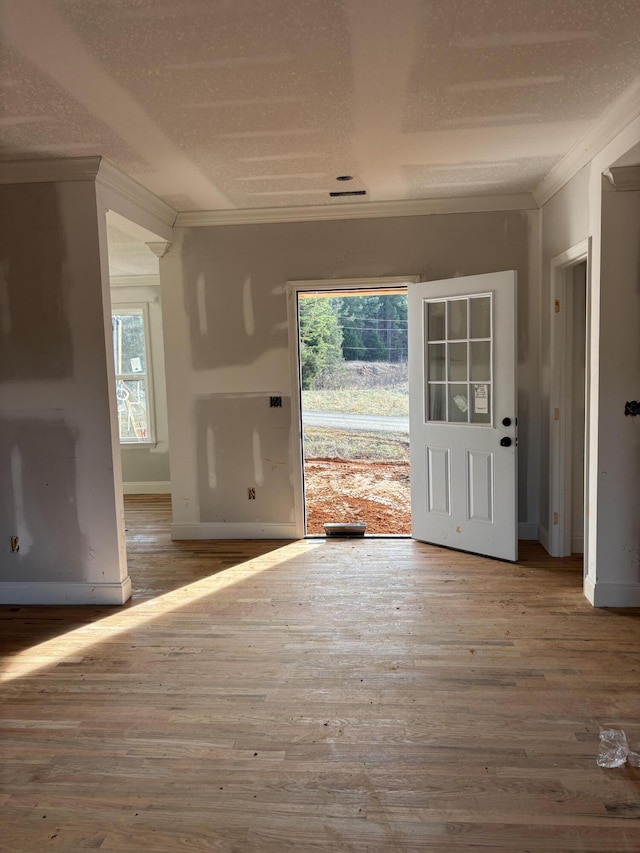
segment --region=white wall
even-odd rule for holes
[[[586,238],[591,238],[589,349],[588,355],[589,393],[587,418],[589,431],[586,453],[588,462],[586,489],[588,536],[585,546],[585,593],[591,602],[599,606],[640,606],[640,533],[629,515],[636,510],[623,509],[638,506],[638,491],[630,478],[616,476],[622,470],[634,470],[636,449],[632,429],[638,429],[623,416],[619,398],[635,399],[633,389],[639,356],[630,341],[637,333],[637,293],[638,285],[637,246],[640,233],[632,193],[603,193],[603,172],[634,150],[640,140],[640,119],[636,119],[597,154],[588,165],[542,207],[542,349],[541,392],[543,439],[542,444],[541,517],[544,523],[553,509],[549,504],[549,392],[552,366],[550,362],[551,295],[549,288],[550,260]],[[616,351],[625,359],[627,367],[616,374]],[[614,521],[611,512],[620,514]]]
[[[173,246],[160,263],[162,290],[169,418],[171,441],[174,536],[294,535],[293,470],[301,463],[291,455],[290,416],[291,373],[285,293],[286,280],[350,278],[417,274],[429,280],[509,269],[518,270],[519,325],[520,417],[519,519],[537,533],[540,407],[537,395],[539,352],[539,289],[530,272],[538,267],[537,213],[496,212],[360,220],[174,229]],[[268,408],[268,395],[281,394],[285,398],[283,411]],[[256,501],[246,500],[247,486],[257,487]]]
[[[52,183],[7,184],[0,186],[0,483],[0,598],[1,602],[53,603],[94,602],[121,603],[131,594],[126,562],[122,500],[118,487],[120,458],[114,459],[113,365],[107,356],[108,331],[104,312],[109,303],[104,218],[98,214],[95,182],[83,180]],[[12,554],[9,545],[11,536],[19,536],[20,551]]]
[[[170,486],[169,447],[162,319],[159,277],[132,277],[111,278],[111,305],[146,305],[148,309],[149,326],[148,330],[153,393],[153,404],[155,419],[155,440],[151,445],[120,445],[124,493],[156,493],[169,492]]]
[[[605,183],[602,199],[600,332],[599,362],[598,463],[598,530],[594,595],[601,603],[640,604],[640,420],[624,415],[625,401],[640,400],[640,192],[615,192]],[[610,601],[608,595],[615,595],[621,601]]]

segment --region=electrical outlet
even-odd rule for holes
[[[256,492],[255,488],[249,487],[248,490],[248,499],[251,500],[255,500],[256,498]]]
[[[17,536],[11,536],[10,539],[10,548],[12,553],[19,552],[19,537]]]

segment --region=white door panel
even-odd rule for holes
[[[512,271],[409,285],[409,349],[412,527],[413,537],[426,541],[508,560],[517,560],[516,371],[516,274]]]

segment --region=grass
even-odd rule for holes
[[[326,411],[331,412],[397,416],[409,416],[409,401],[408,392],[381,388],[364,389],[350,388],[346,390],[308,390],[302,391],[302,406],[305,411]]]
[[[321,458],[336,458],[355,461],[362,460],[380,462],[409,463],[409,440],[407,434],[380,433],[347,431],[318,427],[304,427],[304,459]]]

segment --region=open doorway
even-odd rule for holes
[[[586,400],[586,324],[587,292],[587,261],[582,261],[570,269],[571,276],[569,281],[568,306],[571,313],[571,383],[571,479],[570,502],[571,506],[570,523],[570,553],[575,554],[584,554],[585,500],[585,485],[584,476],[585,462]]]
[[[150,246],[158,247],[157,238],[110,210],[107,214],[107,235],[111,304],[111,320],[118,426],[123,487],[124,495],[141,494],[168,495],[170,490],[169,450],[161,300],[158,255]]]
[[[411,528],[409,454],[407,347],[407,283],[415,278],[336,282],[293,282],[289,284],[296,345],[296,373],[300,417],[301,505],[305,536],[325,535],[324,523],[365,523],[365,535],[409,535]]]
[[[549,552],[552,556],[561,557],[584,554],[587,537],[588,514],[585,505],[585,487],[588,464],[588,400],[589,304],[589,242],[585,241],[553,259],[551,268],[552,290],[552,329],[551,352],[552,392],[551,422]]]

